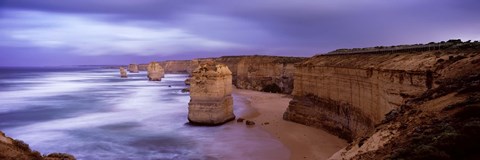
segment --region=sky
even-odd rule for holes
[[[480,40],[480,0],[398,0],[394,1],[380,0],[0,0],[0,66],[33,66],[125,64],[164,60],[180,60],[204,57],[215,57],[227,55],[250,55],[311,56],[342,48],[351,48],[435,42],[451,39]]]

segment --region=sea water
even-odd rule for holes
[[[72,154],[78,159],[214,159],[288,159],[289,151],[276,139],[258,127],[248,127],[243,124],[233,121],[221,126],[211,127],[202,127],[189,125],[187,118],[189,97],[189,93],[182,93],[181,89],[188,87],[183,83],[188,75],[182,74],[168,74],[159,82],[148,81],[145,72],[135,73],[129,73],[127,78],[119,78],[119,69],[106,69],[90,67],[57,67],[15,68],[0,68],[0,130],[5,132],[8,136],[25,141],[33,150],[37,150],[43,153],[62,152]],[[235,112],[236,116],[244,114],[246,106],[243,98],[233,95]]]

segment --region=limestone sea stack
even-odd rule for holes
[[[138,73],[139,72],[138,65],[136,64],[130,64],[128,67],[128,71],[132,73]]]
[[[126,70],[122,67],[120,67],[120,74],[121,78],[127,78],[127,74]]]
[[[158,62],[152,62],[148,64],[147,70],[148,74],[147,75],[150,81],[161,81],[161,77],[162,79],[164,76],[164,70]]]
[[[213,60],[202,64],[193,71],[190,83],[190,97],[188,119],[190,123],[202,125],[218,125],[229,121],[235,119],[235,115],[233,113],[233,99],[231,95],[232,89],[232,73],[226,65],[213,62]]]

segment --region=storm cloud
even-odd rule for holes
[[[364,0],[353,1],[341,0],[336,1],[318,0],[280,0],[244,1],[204,0],[199,1],[177,0],[86,0],[82,1],[66,0],[5,0],[0,2],[0,65],[20,65],[24,63],[32,65],[99,64],[119,64],[132,62],[141,63],[153,60],[174,59],[185,59],[229,55],[259,54],[293,56],[309,56],[341,48],[364,47],[383,45],[422,43],[445,40],[456,38],[476,40],[480,39],[479,2],[472,0],[455,1],[451,0],[412,0],[398,1]],[[25,61],[25,57],[33,57],[31,61]],[[58,61],[59,57],[65,61]]]

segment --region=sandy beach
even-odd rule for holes
[[[283,114],[287,107],[291,99],[288,95],[253,91],[248,90],[234,89],[233,93],[234,95],[242,98],[249,108],[246,112],[237,115],[237,118],[244,118],[248,120],[252,120],[256,123],[254,127],[260,127],[276,138],[290,150],[290,159],[296,160],[299,159],[305,159],[320,160],[329,158],[333,154],[347,145],[346,141],[341,139],[322,130],[291,122],[282,119]]]

